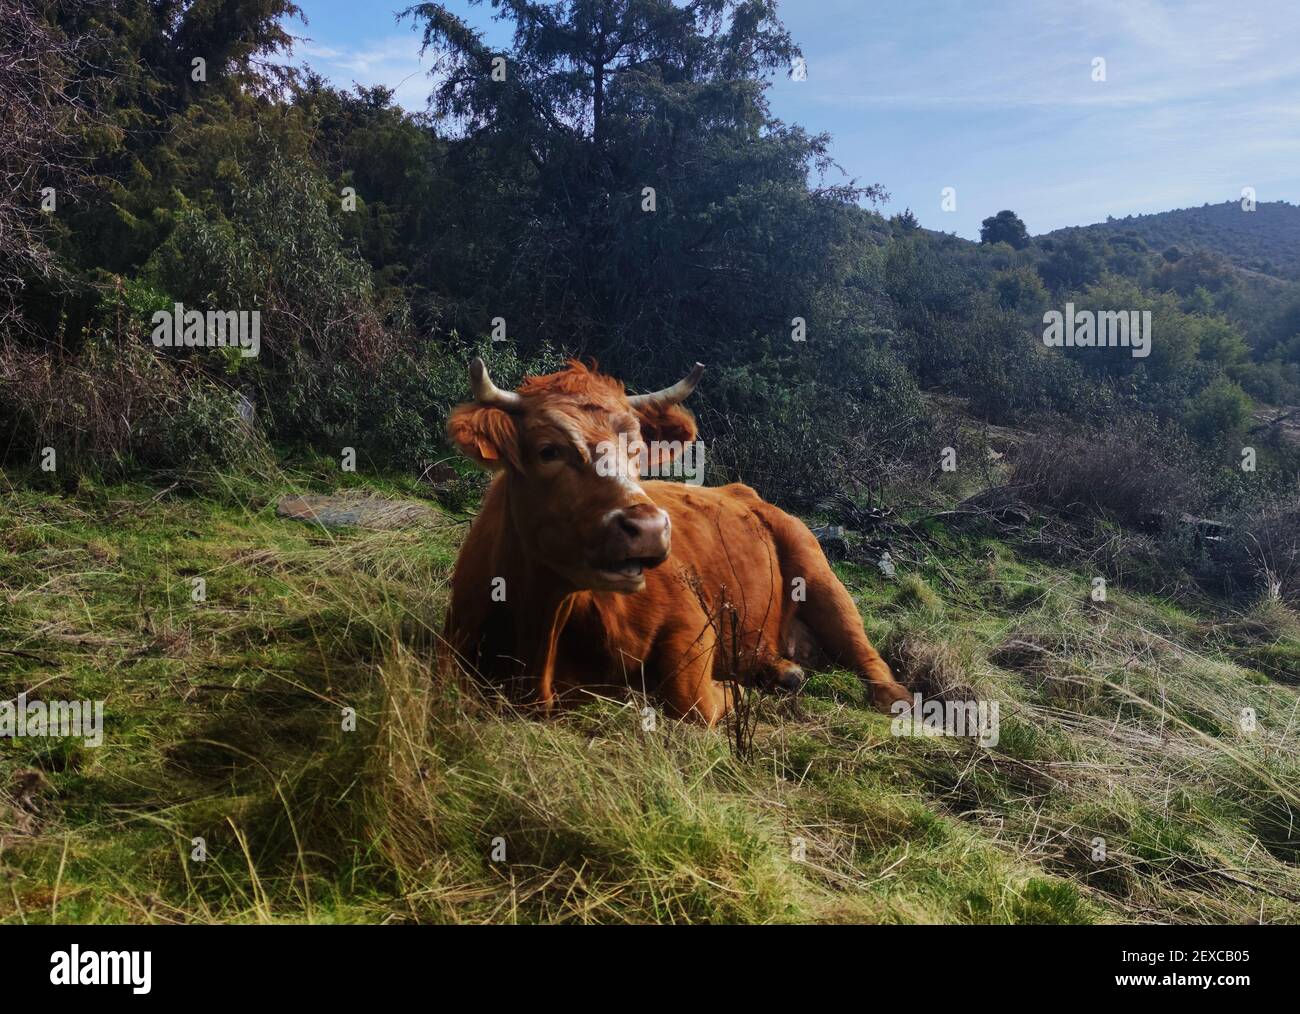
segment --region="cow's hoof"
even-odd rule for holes
[[[750,674],[749,685],[764,693],[771,694],[791,695],[800,693],[807,679],[801,667],[789,659],[777,657],[766,661]]]
[[[781,694],[798,694],[807,680],[802,669],[788,659],[777,659],[767,666],[759,686],[768,693]]]
[[[791,662],[778,667],[774,674],[772,688],[779,693],[796,694],[802,690],[806,682],[806,677],[802,668]]]
[[[896,715],[905,714],[911,711],[914,703],[913,695],[905,686],[896,682],[888,683],[874,683],[870,684],[873,702],[880,711]],[[907,707],[901,709],[896,707],[900,702]]]

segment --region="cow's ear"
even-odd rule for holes
[[[660,465],[680,454],[682,447],[695,439],[697,432],[697,426],[693,415],[681,405],[639,407],[635,410],[638,418],[642,439],[650,448],[651,465]]]
[[[506,412],[498,408],[466,403],[456,407],[450,415],[447,426],[449,439],[463,454],[482,466],[494,471],[508,465],[518,470],[520,466],[517,431],[514,419]]]

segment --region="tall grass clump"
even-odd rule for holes
[[[733,765],[722,738],[703,729],[665,721],[645,730],[640,708],[602,701],[555,722],[537,722],[489,707],[472,693],[437,683],[424,660],[398,648],[381,668],[386,695],[366,800],[376,842],[392,866],[412,917],[439,921],[606,922],[774,922],[808,916],[809,886],[792,869],[780,820],[753,804],[748,776]]]

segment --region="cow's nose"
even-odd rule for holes
[[[668,551],[670,527],[670,521],[667,513],[651,504],[640,504],[615,511],[610,519],[613,527],[622,535],[627,556],[654,559],[665,556]]]

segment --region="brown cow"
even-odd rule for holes
[[[661,475],[672,453],[697,436],[693,416],[678,404],[696,387],[703,366],[666,391],[628,397],[621,382],[573,362],[562,372],[526,379],[517,392],[498,390],[478,358],[469,367],[475,401],[455,407],[448,422],[449,437],[464,454],[497,473],[457,560],[444,639],[463,667],[547,709],[583,688],[602,692],[630,687],[656,693],[670,713],[717,723],[733,703],[725,681],[798,689],[804,665],[820,658],[856,671],[882,709],[910,698],[868,640],[855,605],[806,526],[739,484],[709,489],[679,483],[638,481],[646,460]]]

